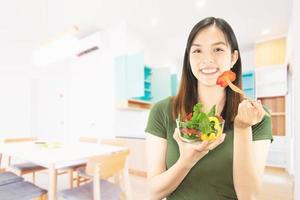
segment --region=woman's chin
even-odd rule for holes
[[[214,80],[200,80],[202,81],[197,81],[202,85],[208,87],[213,87],[217,86],[216,81]]]

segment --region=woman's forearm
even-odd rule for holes
[[[256,196],[259,191],[261,186],[260,179],[258,173],[256,169],[252,137],[252,132],[251,127],[239,127],[235,125],[234,130],[234,150],[233,169],[234,183],[236,192],[239,199],[244,200],[249,200],[256,199]]]
[[[192,165],[186,165],[183,160],[179,159],[178,160],[171,168],[160,174],[150,178],[148,182],[150,191],[150,200],[160,200],[166,197],[174,191],[182,181],[188,173],[192,167]]]

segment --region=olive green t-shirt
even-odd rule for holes
[[[210,151],[207,155],[197,162],[174,192],[167,197],[168,200],[226,200],[237,199],[233,183],[233,130],[223,130],[226,134],[224,142],[214,149]],[[176,127],[176,123],[173,119],[171,113],[172,107],[171,103],[173,98],[169,97],[155,104],[151,110],[148,120],[148,122],[145,132],[167,139],[166,164],[168,170],[179,158],[179,149],[177,143],[173,138],[173,134]],[[269,117],[264,117],[262,121],[252,127],[253,140],[272,140],[271,121]]]

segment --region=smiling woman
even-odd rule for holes
[[[218,77],[224,72],[230,70],[236,74],[236,79],[232,82],[237,86],[241,87],[241,59],[239,55],[239,49],[235,35],[229,24],[223,19],[211,17],[203,20],[196,24],[189,35],[185,52],[180,87],[177,95],[158,102],[153,107],[150,113],[146,130],[148,134],[147,140],[149,187],[151,199],[161,199],[165,197],[169,200],[180,200],[185,199],[190,200],[199,199],[204,200],[223,199],[255,199],[261,188],[261,179],[270,142],[272,138],[270,118],[264,117],[264,109],[259,101],[241,101],[241,96],[227,88],[221,87],[217,84]],[[192,107],[199,102],[204,105],[203,110],[205,112],[216,104],[216,114],[222,117],[225,121],[224,134],[212,142],[204,142],[193,144],[184,142],[180,139],[175,120],[179,116],[186,118],[188,113],[195,111]],[[205,123],[200,120],[200,124]]]

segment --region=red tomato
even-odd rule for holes
[[[232,83],[236,78],[236,74],[230,70],[223,72],[218,78],[216,84],[221,86],[222,87],[226,87],[228,85],[226,81],[227,80],[231,81]]]

